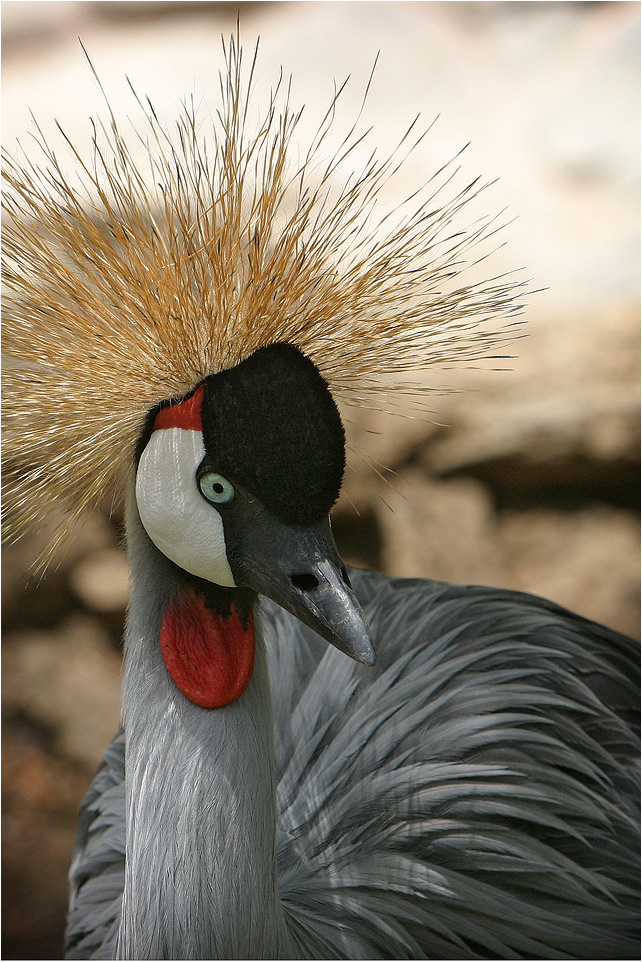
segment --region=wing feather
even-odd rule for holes
[[[375,639],[379,665],[372,671],[353,664],[333,649],[316,650],[313,673],[298,686],[288,681],[291,703],[277,718],[277,733],[292,750],[281,758],[279,793],[279,869],[284,903],[305,957],[351,958],[638,957],[638,879],[634,858],[639,849],[637,807],[639,746],[633,721],[638,704],[638,652],[633,642],[542,600],[503,590],[454,587],[426,581],[395,581],[370,573],[350,573]],[[300,645],[308,630],[291,624],[290,616],[267,604],[272,627],[269,647],[284,668],[283,642]],[[274,672],[275,704],[279,704],[279,679]]]

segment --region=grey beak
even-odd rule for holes
[[[328,520],[311,526],[288,525],[278,520],[255,499],[238,493],[223,515],[228,559],[237,584],[254,590],[266,596],[293,614],[345,654],[363,664],[374,665],[376,658],[369,631],[337,550]]]

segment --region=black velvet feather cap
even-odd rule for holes
[[[202,409],[202,424],[207,466],[255,496],[282,522],[301,525],[315,523],[325,518],[339,496],[345,465],[345,435],[338,409],[326,382],[313,362],[291,343],[276,343],[261,348],[234,367],[209,376],[206,380]]]

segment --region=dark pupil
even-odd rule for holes
[[[217,493],[223,493],[224,489],[223,485],[219,482],[213,484],[213,490]]]

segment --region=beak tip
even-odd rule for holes
[[[362,663],[369,667],[373,667],[376,663],[377,658],[376,653],[373,648],[371,651],[365,654],[362,658]]]
[[[359,624],[360,630],[356,638],[348,639],[345,635],[337,637],[333,639],[328,639],[347,655],[357,662],[365,665],[371,667],[376,663],[376,653],[369,634],[364,623]]]

